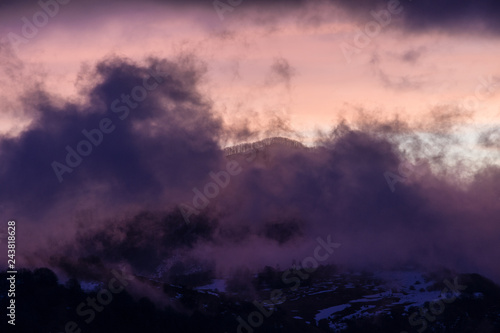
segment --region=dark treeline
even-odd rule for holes
[[[243,143],[228,147],[224,148],[224,155],[227,156],[237,154],[248,153],[246,152],[262,149],[269,146],[277,144],[289,147],[307,149],[301,142],[287,138],[283,137],[271,137],[256,142],[248,143]]]

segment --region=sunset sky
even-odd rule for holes
[[[4,43],[3,56],[24,67],[16,73],[16,83],[4,76],[2,82],[2,93],[9,102],[2,112],[2,133],[18,133],[30,119],[16,109],[16,97],[22,89],[41,81],[48,92],[64,99],[78,99],[78,78],[87,69],[106,57],[119,56],[141,63],[147,56],[172,57],[190,53],[203,63],[205,72],[200,88],[228,123],[251,117],[265,127],[269,118],[275,115],[285,120],[289,128],[307,137],[313,136],[316,129],[327,129],[341,118],[351,119],[360,111],[379,119],[390,119],[396,115],[414,124],[427,122],[432,111],[456,115],[464,131],[475,133],[498,124],[500,117],[499,71],[500,29],[491,10],[498,6],[494,1],[476,1],[442,2],[437,6],[431,1],[407,1],[390,3],[386,1],[290,1],[266,2],[233,0],[238,6],[220,7],[209,1],[188,2],[162,1],[82,2],[72,1],[59,7],[57,12],[31,39],[23,36],[24,16],[33,22],[33,16],[42,8],[33,1],[24,6],[4,3],[1,13],[1,35],[14,44],[14,54]],[[392,14],[386,10],[393,5]],[[376,24],[377,16],[383,25]],[[368,34],[361,37],[360,30]]]
[[[239,223],[257,229],[271,219],[295,215],[307,222],[301,235],[307,239],[284,248],[262,240],[260,257],[253,252],[254,246],[221,241],[215,246],[200,244],[188,255],[215,258],[225,269],[242,256],[259,263],[289,262],[289,250],[297,257],[320,234],[327,234],[326,217],[344,218],[334,228],[345,249],[339,260],[381,264],[391,253],[402,261],[416,253],[422,253],[422,262],[443,263],[477,269],[500,279],[496,261],[479,256],[490,245],[499,255],[498,236],[500,141],[500,3],[495,0],[430,0],[378,1],[359,0],[263,1],[259,0],[183,1],[0,1],[0,159],[0,201],[3,219],[18,219],[31,229],[26,238],[26,250],[71,243],[76,234],[79,246],[67,251],[76,258],[88,240],[75,218],[76,212],[90,209],[101,218],[96,225],[147,209],[156,210],[191,201],[194,187],[204,187],[210,173],[226,166],[220,148],[273,136],[294,138],[309,146],[324,146],[331,150],[323,155],[309,152],[293,159],[280,155],[264,177],[261,166],[250,165],[215,202],[220,224],[230,229]],[[64,163],[68,147],[75,147],[83,139],[82,130],[96,128],[109,116],[114,133],[104,134],[104,141],[78,166],[58,177],[53,162]],[[383,173],[397,173],[399,163],[425,158],[425,175],[397,185],[396,193],[391,193]],[[114,111],[113,102],[128,94],[146,81],[153,86],[138,107],[126,115]],[[54,263],[49,250],[36,257],[25,251],[28,264]],[[261,239],[258,230],[247,239]],[[156,70],[163,78],[156,81],[152,73]],[[238,212],[222,214],[238,206]]]

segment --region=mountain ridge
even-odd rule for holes
[[[243,154],[255,150],[262,150],[270,146],[275,145],[282,145],[294,148],[303,149],[307,149],[309,148],[299,141],[285,137],[277,136],[273,137],[269,137],[258,141],[252,142],[247,142],[234,145],[223,148],[224,155],[227,157],[232,155]]]

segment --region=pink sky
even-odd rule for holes
[[[258,116],[263,127],[272,113],[288,120],[291,128],[310,138],[317,128],[326,129],[343,118],[351,119],[361,109],[368,114],[390,119],[396,114],[409,122],[420,122],[425,114],[438,107],[449,109],[462,108],[466,102],[471,103],[464,111],[472,112],[468,125],[498,124],[500,117],[500,88],[492,78],[500,74],[497,56],[500,52],[500,40],[497,36],[431,31],[408,33],[397,24],[402,14],[393,15],[393,21],[372,37],[371,42],[348,62],[341,49],[342,42],[352,44],[358,28],[363,28],[369,19],[352,18],[336,5],[312,5],[285,10],[270,20],[265,12],[245,3],[224,14],[225,19],[220,21],[214,8],[207,5],[185,8],[153,4],[141,5],[106,6],[89,10],[87,15],[82,15],[80,4],[70,3],[60,9],[29,43],[20,45],[16,54],[25,66],[25,75],[32,75],[31,69],[41,76],[50,91],[65,98],[75,98],[78,76],[84,66],[91,66],[109,55],[119,55],[141,62],[147,56],[175,57],[182,53],[193,53],[207,68],[203,88],[214,107],[229,123],[252,114]],[[19,115],[15,110],[15,99],[20,89],[7,80],[2,80],[3,95],[13,104],[2,112],[2,133],[19,126]],[[41,9],[36,7],[3,14],[9,18],[0,33],[19,32],[22,26],[21,17],[30,15]],[[271,70],[279,58],[286,63],[290,71],[288,78]],[[477,94],[476,89],[484,79],[490,82],[490,92]],[[23,81],[36,79],[25,77]]]
[[[424,262],[437,253],[436,262],[466,258],[466,268],[481,266],[482,270],[500,277],[495,258],[480,258],[483,248],[494,244],[498,209],[498,168],[500,161],[500,30],[497,17],[481,6],[469,15],[466,2],[457,1],[453,9],[423,2],[403,3],[385,27],[377,25],[370,13],[388,10],[388,1],[291,1],[291,5],[245,0],[221,19],[209,0],[174,6],[156,1],[85,2],[74,0],[63,6],[27,43],[12,47],[13,33],[22,36],[23,18],[32,19],[41,9],[35,5],[0,7],[0,72],[0,96],[3,101],[0,117],[0,153],[5,162],[0,168],[4,191],[0,195],[8,212],[24,218],[37,232],[33,247],[49,244],[47,257],[62,237],[73,247],[73,235],[79,240],[74,251],[93,252],[92,237],[115,229],[99,229],[104,222],[117,225],[113,240],[122,241],[124,227],[128,227],[137,211],[166,209],[192,199],[194,186],[205,186],[210,171],[218,171],[227,163],[219,147],[275,136],[295,137],[310,146],[322,138],[324,144],[316,150],[277,154],[275,164],[251,164],[210,207],[220,223],[213,239],[223,245],[201,244],[191,254],[205,254],[208,245],[221,266],[239,263],[238,253],[253,253],[254,239],[259,239],[263,258],[275,247],[274,255],[287,262],[290,247],[303,251],[317,236],[334,230],[345,243],[344,262],[355,261],[362,257],[370,264],[384,264],[387,255],[395,255],[387,261],[411,258],[420,250]],[[65,174],[64,183],[54,175],[52,162],[65,160],[66,149],[82,140],[81,129],[94,127],[104,116],[116,119],[117,131],[78,168]],[[122,123],[110,109],[111,101],[132,88],[155,64],[172,72],[172,77],[139,106],[135,115]],[[385,171],[397,172],[399,163],[421,156],[417,138],[429,146],[423,171],[391,193],[384,177]],[[262,236],[268,222],[291,217],[303,234],[284,246]],[[75,212],[92,207],[103,218],[84,230],[74,220]],[[238,243],[230,232],[249,229],[248,242]],[[359,28],[367,32],[370,42],[361,43]],[[346,57],[345,46],[357,47],[357,53]],[[469,241],[476,242],[476,249],[466,248]],[[339,125],[345,120],[353,132]],[[150,213],[160,222],[163,214]]]

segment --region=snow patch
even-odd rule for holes
[[[315,316],[315,320],[318,321],[322,319],[326,319],[330,317],[333,314],[342,311],[352,306],[349,304],[341,304],[343,305],[339,305],[325,309],[319,311],[319,313]]]

